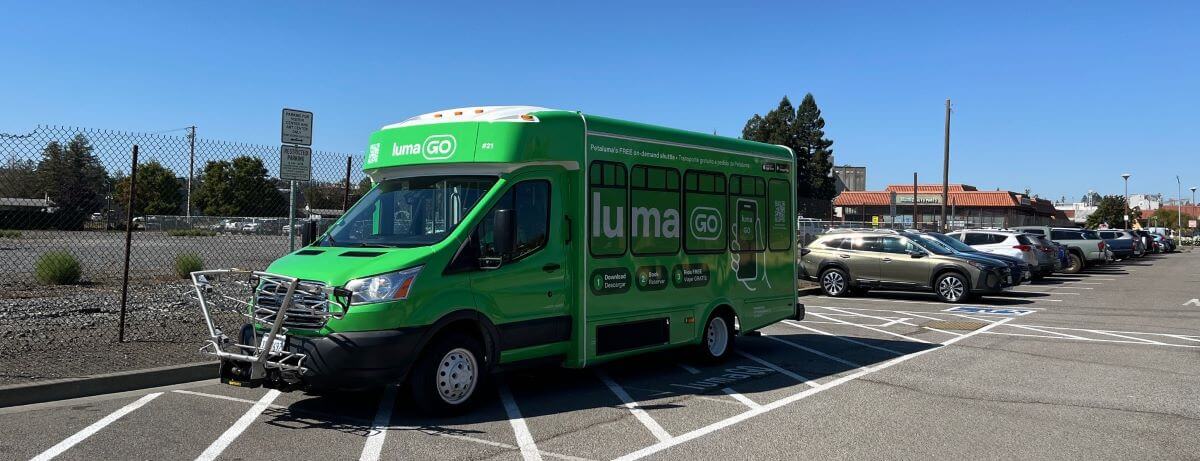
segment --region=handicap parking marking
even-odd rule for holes
[[[1011,316],[1024,316],[1036,312],[1035,310],[1029,309],[999,308],[992,308],[980,306],[956,306],[943,310],[943,312],[990,315]]]

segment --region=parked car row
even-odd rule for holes
[[[981,296],[998,294],[1011,287],[1059,273],[1075,274],[1093,266],[1104,265],[1116,260],[1141,257],[1148,253],[1173,250],[1174,242],[1164,235],[1145,231],[1093,230],[1044,226],[1022,226],[1009,229],[969,229],[945,234],[912,230],[863,229],[832,229],[818,236],[801,250],[798,263],[800,277],[817,283],[826,295],[836,297],[863,294],[872,289],[924,291],[933,292],[944,302],[961,302]]]

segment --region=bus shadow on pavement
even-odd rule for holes
[[[809,389],[799,378],[815,382],[826,381],[842,374],[941,345],[909,341],[798,333],[756,337],[738,336],[737,353],[724,363],[709,364],[699,361],[685,349],[666,351],[628,358],[587,369],[535,368],[493,375],[492,388],[501,380],[508,386],[523,417],[550,416],[602,410],[628,411],[623,400],[604,382],[607,378],[637,403],[636,408],[652,411],[655,417],[671,417],[676,410],[682,415],[691,407],[705,404],[705,400],[693,397],[724,398],[724,389],[733,388],[744,394],[761,394],[782,397]],[[331,430],[359,436],[370,435],[382,393],[376,390],[315,395],[306,393],[284,407],[269,407],[264,413],[266,423],[279,428]],[[477,408],[465,415],[446,417],[426,417],[415,412],[407,395],[401,390],[396,399],[389,430],[410,430],[432,435],[471,435],[488,431],[470,425],[509,421],[496,391],[484,392]],[[767,362],[785,373],[745,356],[741,352]],[[819,351],[834,359],[805,351],[792,345]]]

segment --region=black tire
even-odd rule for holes
[[[966,301],[969,297],[970,293],[970,287],[966,278],[957,272],[946,272],[939,276],[934,283],[934,291],[941,301],[950,303],[954,303]]]
[[[483,346],[478,339],[460,332],[450,332],[437,338],[426,347],[410,373],[407,384],[413,403],[419,411],[428,415],[440,416],[461,414],[471,409],[485,389],[490,372]],[[469,378],[457,373],[470,373]],[[468,388],[461,391],[456,389]]]
[[[848,275],[844,270],[837,268],[830,268],[822,272],[819,281],[822,290],[827,296],[834,297],[842,297],[847,295],[850,288]]]
[[[710,315],[701,334],[701,341],[697,348],[697,352],[701,360],[707,363],[718,363],[726,361],[734,352],[736,333],[734,326],[734,319],[728,313],[717,311]]]
[[[1082,271],[1086,264],[1081,256],[1075,253],[1071,253],[1068,255],[1070,263],[1066,268],[1062,271],[1067,274],[1076,274]]]

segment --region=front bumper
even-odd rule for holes
[[[1007,285],[1006,280],[1007,275],[1003,271],[997,270],[982,270],[972,285],[971,293],[993,294],[998,293],[1003,291]]]
[[[425,333],[426,327],[412,327],[393,330],[337,333],[321,337],[288,337],[286,349],[305,354],[308,358],[305,372],[299,376],[302,385],[307,388],[328,389],[359,389],[379,386],[400,381],[404,378],[418,354],[420,343]]]

